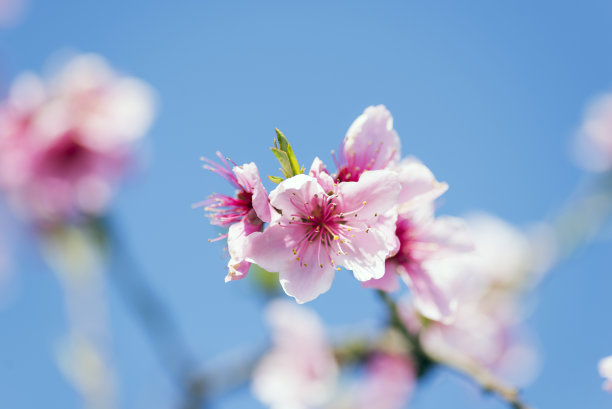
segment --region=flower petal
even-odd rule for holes
[[[358,215],[357,219],[361,220],[374,218],[384,213],[392,208],[396,205],[400,187],[395,173],[387,170],[378,170],[363,172],[358,182],[343,182],[338,185],[338,194],[341,199],[344,212],[355,211]]]
[[[425,201],[429,200],[433,200],[440,196],[448,189],[448,185],[443,182],[438,182],[432,172],[423,164],[415,158],[409,158],[404,160],[394,169],[398,175],[398,179],[401,185],[401,191],[398,199],[399,203],[403,203],[415,200]]]
[[[384,105],[367,107],[362,114],[356,119],[349,128],[343,142],[343,153],[346,158],[355,158],[353,163],[361,164],[361,170],[372,169],[383,169],[399,160],[401,148],[401,142],[396,132],[393,128],[393,119],[390,113]],[[366,165],[370,164],[366,169]]]
[[[452,315],[456,307],[456,301],[449,298],[433,280],[429,272],[420,266],[412,264],[409,269],[404,269],[404,272],[399,275],[411,289],[413,293],[415,306],[423,316],[435,321],[450,322],[452,319]]]
[[[399,284],[398,275],[396,271],[396,266],[394,262],[387,261],[385,265],[385,272],[384,276],[379,279],[373,279],[366,281],[362,282],[362,287],[367,288],[373,288],[388,292],[393,292],[399,290]]]
[[[284,215],[289,214],[295,210],[304,211],[302,205],[309,202],[315,195],[324,195],[326,194],[315,178],[311,176],[303,174],[299,174],[283,181],[270,193],[270,204],[274,207],[282,211]]]

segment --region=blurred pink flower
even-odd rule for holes
[[[270,204],[281,212],[263,233],[254,233],[247,239],[247,260],[254,262],[268,271],[278,272],[281,284],[286,293],[294,297],[300,303],[310,301],[330,288],[337,265],[353,271],[354,277],[361,281],[383,277],[385,259],[397,246],[395,240],[390,240],[389,232],[394,233],[395,214],[384,215],[395,206],[399,188],[394,172],[381,170],[364,173],[358,182],[341,182],[331,191],[326,191],[313,176],[299,174],[282,182],[270,194]]]
[[[612,170],[612,94],[605,94],[592,102],[586,111],[584,119],[575,141],[575,152],[578,163],[587,170],[599,172]]]
[[[612,392],[612,356],[608,356],[600,360],[598,366],[599,374],[606,379],[603,384],[603,389],[609,392]]]
[[[355,403],[352,409],[368,409],[372,408],[381,409],[400,409],[404,407],[409,399],[416,384],[416,373],[415,368],[412,362],[408,360],[406,356],[398,354],[391,354],[381,352],[374,355],[367,361],[365,369],[365,377],[356,386],[353,394]]]
[[[104,212],[110,201],[114,185],[124,174],[133,156],[134,143],[148,130],[153,117],[153,93],[149,86],[134,78],[118,76],[101,57],[94,55],[81,55],[70,60],[46,83],[35,74],[23,74],[14,82],[8,98],[0,107],[0,184],[16,209],[26,217],[40,223],[61,223],[85,215],[98,215]]]
[[[426,349],[461,354],[472,359],[509,380],[524,382],[534,374],[537,363],[537,354],[531,345],[529,333],[522,324],[526,315],[521,308],[522,292],[530,274],[543,266],[543,254],[536,254],[537,248],[526,235],[493,216],[479,214],[467,218],[470,235],[474,241],[476,249],[472,252],[433,262],[433,267],[439,276],[442,291],[453,294],[457,300],[457,307],[451,322],[444,323],[434,322],[420,329],[419,320],[409,316],[415,312],[407,312],[407,323],[413,331],[421,331],[421,341]]]
[[[285,301],[276,301],[270,304],[266,315],[273,332],[273,344],[271,350],[262,358],[253,375],[252,389],[255,395],[260,401],[274,409],[305,409],[315,407],[326,402],[334,392],[338,374],[338,368],[331,348],[325,338],[323,325],[315,314],[307,309]]]
[[[274,210],[270,206],[267,192],[263,186],[258,171],[257,166],[253,163],[230,167],[227,161],[218,151],[216,155],[220,158],[222,166],[203,157],[207,163],[204,168],[215,172],[226,180],[237,189],[235,195],[231,196],[215,193],[208,199],[193,206],[203,206],[207,212],[212,224],[229,228],[228,233],[220,236],[214,241],[227,238],[230,260],[228,264],[228,273],[225,279],[226,282],[244,278],[248,272],[251,263],[245,260],[245,255],[244,251],[247,237],[252,233],[262,231],[264,223],[271,221],[271,215]]]

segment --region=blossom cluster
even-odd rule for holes
[[[450,217],[436,217],[434,201],[448,189],[448,184],[438,181],[430,170],[415,158],[401,158],[400,139],[393,126],[392,116],[383,105],[368,107],[350,126],[334,159],[336,169],[332,172],[317,156],[306,173],[299,165],[290,145],[282,133],[277,130],[278,144],[272,150],[279,160],[285,177],[270,177],[279,184],[268,194],[263,184],[256,164],[252,162],[239,166],[220,155],[221,164],[205,159],[205,167],[226,179],[237,191],[232,195],[215,194],[199,204],[207,211],[212,224],[229,228],[228,232],[215,240],[226,239],[230,257],[226,282],[244,278],[253,262],[268,271],[277,272],[282,289],[300,303],[311,301],[330,289],[335,273],[343,267],[365,286],[393,292],[402,281],[411,289],[415,303],[421,314],[433,320],[444,320],[451,316],[456,304],[451,294],[446,293],[439,282],[438,269],[443,260],[455,254],[471,251],[473,246],[462,220]]]
[[[134,143],[144,135],[152,121],[154,109],[153,92],[148,85],[138,79],[122,76],[114,72],[102,58],[96,55],[87,54],[74,57],[47,79],[31,73],[22,74],[13,84],[8,97],[0,106],[0,186],[15,209],[28,219],[42,225],[64,223],[86,215],[99,215],[107,208],[115,184],[125,173],[133,159]]]
[[[396,345],[388,342],[373,346],[364,356],[363,370],[359,376],[350,376],[342,371],[333,346],[328,340],[324,325],[314,311],[290,303],[285,300],[276,300],[267,307],[267,318],[273,333],[272,346],[259,362],[254,372],[252,385],[253,393],[261,402],[274,409],[300,408],[349,409],[363,409],[376,407],[382,409],[401,409],[411,396],[416,382],[416,368],[410,357]]]

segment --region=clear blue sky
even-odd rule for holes
[[[189,207],[212,192],[230,192],[221,179],[201,169],[199,159],[220,150],[238,163],[256,160],[263,174],[275,174],[277,166],[268,150],[277,126],[290,138],[298,157],[307,164],[317,154],[327,163],[353,119],[368,105],[384,103],[393,113],[405,154],[414,154],[451,186],[440,212],[456,216],[480,208],[522,226],[552,215],[585,176],[569,162],[568,144],[579,124],[585,104],[600,92],[612,90],[612,3],[606,0],[570,1],[362,1],[217,1],[33,0],[20,26],[0,32],[0,76],[2,87],[24,69],[40,71],[47,59],[62,48],[99,53],[120,70],[144,79],[157,89],[161,111],[148,138],[149,170],[121,191],[113,210],[133,254],[148,273],[150,282],[175,313],[183,333],[202,363],[223,351],[266,340],[258,301],[247,281],[224,285],[225,265],[221,244],[209,244],[206,239],[217,234],[200,212]],[[544,369],[526,393],[527,400],[539,408],[602,408],[612,405],[612,396],[601,391],[596,365],[599,358],[612,353],[611,240],[610,233],[553,270],[541,289],[530,323],[539,336]],[[53,362],[53,348],[66,330],[60,287],[21,234],[9,239],[17,252],[13,263],[18,294],[0,309],[0,408],[77,408],[80,402]],[[172,384],[157,363],[140,327],[111,289],[111,313],[123,408],[168,409],[176,396]],[[311,303],[331,326],[381,319],[385,314],[372,293],[362,290],[346,273],[338,275],[331,291]],[[495,399],[484,399],[467,384],[441,372],[418,392],[411,408],[504,408]],[[219,403],[218,408],[260,408],[245,389]]]

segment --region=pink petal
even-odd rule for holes
[[[317,156],[313,161],[310,169],[309,174],[317,179],[319,183],[326,192],[334,191],[334,180],[328,172],[325,166],[321,160]]]
[[[400,187],[395,173],[391,171],[382,170],[363,172],[358,182],[343,182],[338,185],[338,194],[341,198],[344,210],[361,209],[357,212],[359,220],[375,218],[389,210],[396,205]]]
[[[445,192],[448,188],[448,184],[438,182],[432,172],[423,164],[415,158],[410,158],[402,161],[395,169],[398,175],[398,179],[402,187],[398,200],[401,203],[417,200],[434,200]]]
[[[320,195],[327,195],[314,177],[303,174],[299,174],[283,181],[270,193],[270,204],[277,209],[282,209],[283,212],[288,212],[295,208],[294,203],[304,203],[309,201],[313,198],[315,194]]]
[[[262,233],[255,233],[250,236],[245,247],[245,252],[248,261],[254,262],[266,270],[279,273],[280,284],[288,295],[293,296],[299,304],[312,300],[321,294],[329,290],[334,277],[334,269],[324,258],[323,252],[317,254],[317,246],[313,245],[306,248],[302,260],[298,261],[292,251],[298,238],[303,237],[302,228],[298,226],[292,227],[277,225],[271,225]],[[295,230],[293,233],[287,230]]]
[[[400,140],[397,134],[393,128],[393,119],[390,113],[384,105],[367,107],[362,114],[356,119],[349,128],[344,140],[343,147],[345,157],[349,157],[353,155],[357,158],[357,163],[367,164],[373,159],[374,161],[368,169],[383,169],[399,160],[400,156],[401,146]],[[366,168],[362,166],[362,171]]]
[[[450,252],[468,252],[474,250],[474,244],[466,224],[464,220],[460,218],[445,216],[441,216],[434,220],[425,233],[420,238],[426,242],[436,243],[439,247],[438,251],[434,252],[436,257],[447,255]]]
[[[396,269],[395,263],[387,261],[385,267],[385,273],[383,277],[379,279],[373,279],[366,281],[362,282],[362,287],[367,288],[373,288],[388,292],[393,292],[399,290],[399,284],[398,275]]]
[[[414,300],[415,306],[423,316],[436,321],[449,322],[456,307],[456,302],[448,298],[438,286],[434,282],[428,272],[419,266],[413,264],[407,269],[400,276],[410,288],[414,296]]]
[[[355,234],[349,242],[344,243],[343,249],[345,254],[337,256],[336,263],[352,271],[356,279],[360,281],[367,281],[373,279],[379,279],[383,277],[385,273],[385,261],[389,253],[392,249],[389,248],[385,238],[374,230],[370,230],[370,233],[360,232]]]
[[[228,251],[231,257],[228,263],[228,273],[225,279],[226,282],[242,279],[247,275],[251,263],[245,260],[244,250],[248,236],[254,232],[259,230],[260,226],[254,226],[244,220],[233,224],[229,227],[227,240],[228,246]]]
[[[256,164],[252,162],[241,166],[242,167],[235,166],[233,170],[240,185],[244,186],[246,190],[252,193],[252,205],[259,219],[269,223],[271,219],[271,211],[267,192],[262,183]]]

